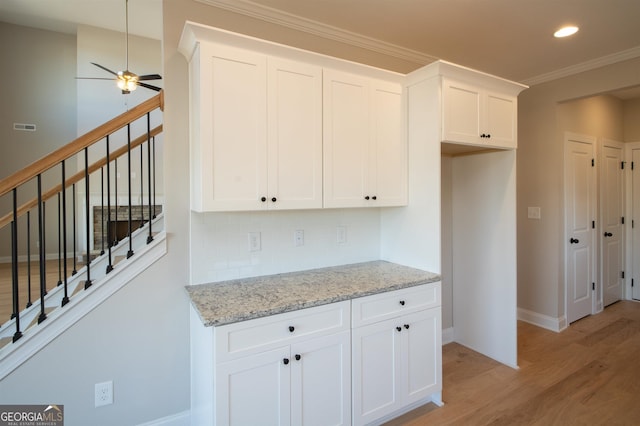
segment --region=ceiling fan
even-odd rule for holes
[[[91,64],[102,69],[115,76],[115,79],[109,78],[86,78],[89,79],[115,80],[118,86],[121,90],[123,94],[128,94],[139,86],[156,91],[160,91],[162,88],[141,82],[143,81],[163,79],[159,74],[137,75],[129,70],[129,42],[128,19],[128,0],[125,0],[126,48],[126,69],[123,71],[115,72],[97,63],[91,62]]]

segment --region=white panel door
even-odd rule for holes
[[[395,328],[400,327],[398,319],[389,320],[358,328],[352,330],[353,402],[353,424],[357,426],[369,423],[374,420],[392,412],[400,407],[401,401],[398,385],[398,381],[401,373],[400,352],[400,344],[401,332]]]
[[[323,115],[324,207],[357,207],[366,206],[365,194],[367,186],[369,159],[369,98],[370,82],[367,78],[331,70],[323,70]]]
[[[486,113],[484,117],[485,124],[483,126],[485,134],[486,143],[493,146],[507,148],[517,148],[517,98],[496,93],[488,92],[485,99]]]
[[[289,355],[289,346],[282,348],[222,363],[216,365],[215,378],[215,411],[216,425],[265,425],[282,426],[290,424],[290,379],[291,371]]]
[[[202,79],[201,144],[202,154],[198,160],[202,162],[202,210],[242,210],[263,208],[259,199],[266,191],[267,173],[267,151],[266,56],[221,46],[214,48],[209,46],[203,52]]]
[[[566,134],[565,139],[565,204],[566,292],[567,319],[569,323],[577,320],[594,312],[595,258],[595,231],[594,227],[596,214],[596,185],[594,161],[595,157],[595,139],[571,134]]]
[[[481,131],[481,93],[478,87],[461,83],[447,79],[443,79],[443,132],[442,139],[445,141],[473,144],[478,144]]]
[[[441,308],[437,307],[402,317],[402,349],[403,359],[402,366],[403,370],[401,387],[405,396],[404,404],[410,404],[439,391],[441,383],[441,354],[442,350],[441,333]]]
[[[602,144],[600,167],[600,208],[601,268],[604,307],[622,298],[623,284],[622,272],[624,268],[624,227],[621,220],[624,215],[624,170],[622,169],[624,145],[619,142],[604,140]]]
[[[640,300],[640,148],[632,150],[631,158],[633,166],[631,174],[632,178],[631,185],[631,204],[632,218],[631,243],[632,259],[631,257],[633,287],[632,288],[632,298],[636,300]]]
[[[372,199],[372,205],[398,206],[407,204],[407,143],[404,135],[403,102],[402,85],[380,81],[374,81],[371,94],[371,133],[370,166],[368,183],[368,194]]]
[[[291,346],[291,363],[292,368],[291,377],[291,404],[292,410],[291,419],[292,425],[318,426],[351,425],[351,367],[350,332],[346,331],[341,333],[318,338]]]
[[[268,141],[268,191],[264,195],[270,209],[322,208],[322,68],[295,62],[269,58],[268,67],[269,136]]]

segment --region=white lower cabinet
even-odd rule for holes
[[[431,400],[439,403],[442,386],[441,373],[441,316],[439,283],[418,287],[421,291],[404,290],[373,296],[370,300],[354,301],[353,311],[354,319],[363,317],[357,313],[373,306],[379,306],[379,312],[371,317],[385,317],[388,313],[392,318],[354,327],[352,331],[353,407],[353,425],[362,425],[376,422],[392,414],[401,412],[415,403]],[[436,307],[424,309],[424,296],[432,293],[438,296],[431,302]]]
[[[325,336],[235,360],[221,363],[216,366],[216,425],[350,425],[351,408],[350,403],[350,345],[349,332],[345,331],[334,335]]]
[[[316,425],[320,426],[376,423],[430,400],[439,402],[441,389],[441,349],[440,282],[414,287],[216,327],[204,327],[197,313],[191,309],[192,402],[191,419],[193,425],[262,425]]]

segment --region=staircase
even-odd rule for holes
[[[0,181],[0,241],[0,246],[6,252],[0,252],[0,380],[166,253],[166,242],[162,204],[156,193],[157,159],[162,132],[163,91],[159,94],[104,124],[8,177]]]

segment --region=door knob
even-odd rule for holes
[[[610,232],[605,232],[604,235],[606,237],[611,237],[614,235]]]
[[[575,238],[570,238],[570,242],[571,244],[575,244],[579,243],[579,240]]]

